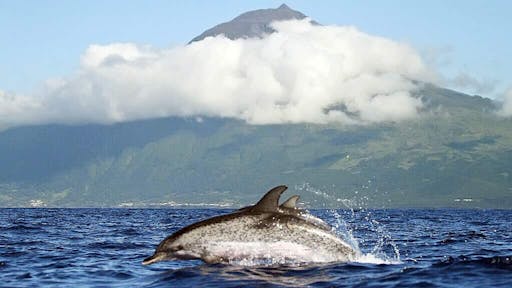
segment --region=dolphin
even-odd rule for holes
[[[311,214],[306,210],[296,207],[296,204],[300,197],[299,195],[293,195],[284,202],[278,207],[278,212],[284,214],[292,215],[307,221],[314,225],[318,226],[320,228],[327,230],[332,230],[331,226],[321,219]],[[240,212],[249,210],[252,206],[247,206],[236,210]]]
[[[176,260],[199,259],[207,263],[230,263],[246,259],[257,260],[268,260],[279,263],[300,262],[314,263],[337,262],[345,262],[354,260],[358,253],[348,244],[334,234],[332,230],[325,229],[303,217],[299,217],[294,204],[298,198],[294,196],[279,207],[279,197],[288,188],[283,185],[274,188],[267,192],[255,205],[246,207],[228,214],[217,216],[192,224],[181,229],[164,239],[157,247],[153,255],[143,260],[142,264],[147,265],[166,260]]]
[[[321,219],[311,214],[307,210],[301,209],[296,207],[296,203],[301,196],[293,195],[279,206],[279,212],[285,214],[292,215],[296,217],[300,218],[314,225],[326,230],[332,230],[332,227]]]

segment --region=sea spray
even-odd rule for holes
[[[368,196],[359,195],[359,191],[354,191],[355,195],[351,198],[341,198],[336,196],[337,193],[317,188],[308,183],[294,187],[298,190],[307,192],[321,198],[323,201],[314,201],[322,203],[322,207],[326,207],[325,203],[338,203],[345,209],[327,209],[328,213],[332,216],[326,221],[331,224],[336,234],[347,242],[359,255],[355,262],[379,264],[401,264],[400,251],[384,224],[374,218],[372,211],[366,207],[369,200]],[[375,240],[359,239],[354,236],[357,230],[364,230],[375,235]],[[363,190],[370,187],[362,185]]]

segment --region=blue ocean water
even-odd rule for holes
[[[134,286],[163,287],[295,287],[303,286],[320,287],[399,287],[408,286],[431,287],[512,287],[512,210],[313,210],[312,212],[336,227],[338,233],[360,249],[366,256],[363,262],[322,265],[249,267],[226,265],[210,265],[197,261],[183,261],[163,262],[143,267],[140,261],[152,254],[156,245],[168,235],[184,226],[205,218],[229,212],[231,210],[205,209],[0,209],[0,287],[41,287],[48,286],[71,287],[130,287]]]

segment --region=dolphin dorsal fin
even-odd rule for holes
[[[282,185],[274,188],[267,192],[250,210],[252,212],[276,212],[278,209],[278,205],[279,199],[281,195],[287,188],[286,186]]]
[[[301,197],[298,195],[294,195],[292,196],[282,204],[279,206],[282,208],[289,208],[294,209],[296,208],[296,204],[298,200]]]

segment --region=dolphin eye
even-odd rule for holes
[[[181,245],[179,245],[171,248],[171,252],[175,252],[183,249],[183,246]]]

